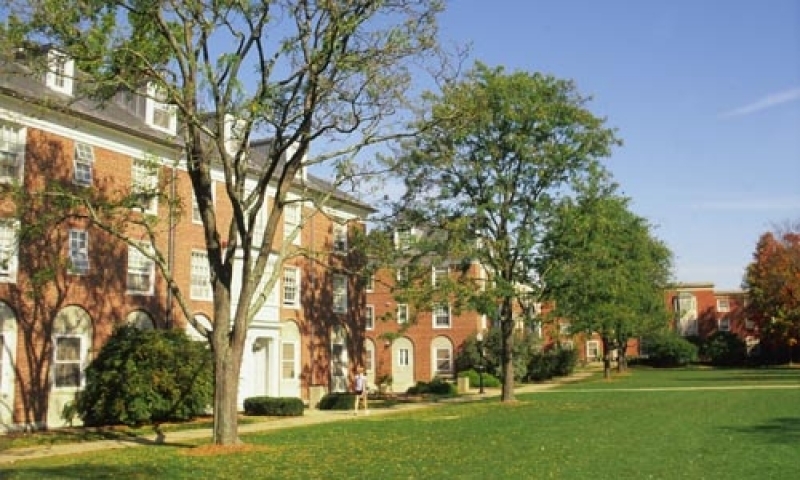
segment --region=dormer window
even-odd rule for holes
[[[54,91],[68,95],[72,95],[73,91],[74,65],[74,61],[62,53],[55,51],[50,51],[48,54],[48,67],[45,79],[46,86]]]
[[[175,107],[167,103],[167,96],[164,89],[150,83],[147,89],[146,116],[147,123],[152,127],[172,134],[176,134],[176,116]]]

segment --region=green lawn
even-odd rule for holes
[[[518,403],[504,406],[495,400],[464,404],[443,404],[434,408],[385,416],[362,417],[349,421],[277,431],[245,437],[251,448],[240,453],[206,454],[191,445],[130,448],[97,452],[87,455],[0,466],[0,479],[78,478],[263,479],[438,478],[523,479],[555,478],[582,479],[701,479],[795,479],[800,471],[800,389],[701,390],[705,387],[778,384],[800,386],[800,370],[639,370],[608,381],[595,379],[541,393],[518,395]],[[700,390],[624,391],[619,389],[688,386]]]

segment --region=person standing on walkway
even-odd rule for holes
[[[362,403],[365,414],[369,415],[368,404],[368,397],[367,378],[363,367],[358,367],[355,379],[355,402],[354,415],[358,415],[359,405]]]

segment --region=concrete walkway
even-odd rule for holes
[[[177,445],[187,441],[201,439],[210,439],[212,435],[211,429],[206,428],[167,432],[163,438],[158,438],[156,434],[120,439],[36,446],[0,451],[0,465],[52,456],[81,454],[93,451],[162,444]],[[309,425],[349,420],[366,416],[362,411],[356,418],[351,411],[340,411],[307,409],[301,417],[265,417],[264,421],[239,425],[239,433],[243,434]],[[441,399],[436,402],[402,403],[389,408],[373,409],[369,411],[368,417],[382,416],[424,408],[430,408],[447,403],[477,401],[487,398],[498,397],[501,389],[486,389],[484,394],[478,394],[476,390],[471,390],[470,393],[449,399]],[[591,375],[590,371],[581,371],[571,376],[544,383],[523,385],[515,389],[516,394],[543,391],[560,384],[583,379]]]

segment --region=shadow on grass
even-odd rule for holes
[[[791,382],[795,382],[800,383],[800,369],[788,368],[772,368],[754,367],[751,369],[720,367],[714,367],[713,369],[701,370],[687,370],[695,372],[702,372],[695,375],[687,375],[677,380],[684,382],[729,382],[733,381],[750,382],[770,381]]]
[[[772,419],[762,424],[743,427],[723,427],[724,431],[739,433],[749,435],[756,441],[767,443],[772,443],[796,445],[800,442],[800,417],[785,417]]]
[[[80,465],[58,466],[48,467],[44,466],[38,467],[25,467],[26,479],[29,474],[32,478],[53,479],[59,478],[80,479],[123,478],[160,478],[164,476],[165,472],[156,466],[139,464],[126,465],[125,467],[112,465],[105,463],[101,465]]]

